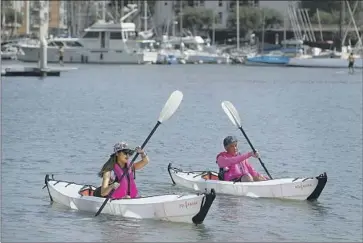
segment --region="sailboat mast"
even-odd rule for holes
[[[264,52],[265,34],[265,13],[266,12],[262,11],[262,16],[263,14],[262,21],[262,37],[261,50],[262,55]]]
[[[239,11],[239,0],[237,0],[236,3],[236,18],[237,24],[236,22],[237,31],[236,36],[237,34],[237,51],[239,51],[240,45],[240,23],[239,16],[240,18]]]
[[[180,41],[182,44],[182,39],[183,23],[183,1],[180,1]]]
[[[18,3],[17,1],[13,1],[12,5],[13,3],[14,15],[14,24],[13,22],[14,26],[14,34],[17,35],[17,21],[18,23],[17,18],[17,13],[18,13],[17,9]]]
[[[147,20],[148,22],[147,15],[147,1],[144,1],[144,30],[146,33],[147,29]]]
[[[345,5],[344,0],[341,0],[340,3],[341,3],[340,6],[339,27],[339,40],[340,38],[339,45],[340,43],[339,47],[339,51],[342,51],[342,48],[344,44],[342,41],[343,41],[343,31],[344,19],[345,15],[344,17],[344,12],[345,8],[344,10]]]
[[[101,11],[102,15],[102,20],[105,21],[106,19],[106,5],[105,0],[102,0],[102,6],[101,4],[102,8],[102,13]]]

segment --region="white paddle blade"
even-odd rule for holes
[[[177,90],[172,93],[167,101],[164,106],[161,112],[160,113],[158,121],[161,123],[169,119],[175,112],[178,108],[181,103],[183,98],[183,94],[181,91]]]
[[[240,126],[241,128],[241,120],[238,113],[236,109],[231,102],[227,101],[223,101],[221,104],[222,108],[229,118],[233,124],[239,128]]]

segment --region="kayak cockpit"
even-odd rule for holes
[[[86,186],[88,187],[82,188],[80,189],[78,193],[82,196],[94,196],[95,192],[95,188],[94,190],[91,186]]]
[[[207,180],[220,180],[218,176],[218,173],[216,176],[215,172],[206,172],[206,173],[201,175],[201,178]]]

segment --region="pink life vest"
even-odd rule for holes
[[[125,170],[122,168],[116,163],[115,164],[113,170],[116,176],[117,180],[120,184],[120,185],[113,193],[111,198],[114,199],[120,199],[128,195],[132,198],[134,198],[138,196],[138,192],[134,178],[132,173],[132,169],[128,167],[128,173],[124,176],[123,177],[121,181],[120,180],[120,179],[124,173]],[[129,167],[129,161],[126,166]]]

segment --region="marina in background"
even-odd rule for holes
[[[151,15],[150,7],[147,1],[138,1],[123,7],[110,7],[107,1],[91,2],[59,1],[46,4],[42,1],[24,1],[22,8],[25,12],[25,26],[17,27],[12,29],[13,34],[21,30],[25,31],[25,37],[3,39],[1,43],[1,60],[15,60],[37,64],[38,68],[45,70],[47,63],[58,64],[62,55],[62,65],[67,64],[187,64],[232,64],[272,66],[336,68],[348,68],[348,55],[353,52],[355,60],[355,68],[363,68],[363,54],[361,30],[357,26],[353,15],[357,9],[358,1],[353,5],[346,0],[342,0],[342,5],[349,10],[350,20],[348,25],[341,23],[339,28],[342,35],[341,45],[338,52],[335,43],[331,40],[325,40],[320,25],[320,38],[315,35],[316,31],[312,25],[306,9],[299,9],[295,4],[289,3],[284,18],[283,37],[276,33],[274,43],[267,43],[264,37],[272,31],[265,30],[265,14],[262,19],[262,29],[251,33],[247,38],[241,38],[239,16],[240,3],[236,0],[236,12],[237,26],[233,45],[233,39],[227,39],[224,44],[216,43],[216,27],[212,25],[212,38],[196,35],[179,25],[180,29],[176,31],[176,22],[183,22],[183,14],[171,16],[165,31],[161,33],[160,26],[155,25],[155,16]],[[347,38],[349,30],[343,31],[344,27],[351,28],[351,24],[358,41],[353,45]],[[38,30],[31,28],[30,23],[34,23],[32,14],[37,9],[40,23]],[[57,12],[61,20],[59,23],[54,23],[54,18],[50,19],[50,15],[56,15]],[[183,5],[181,0],[179,4],[175,3],[179,12],[183,12]],[[11,7],[15,8],[20,3],[13,0]],[[288,28],[293,34],[292,38],[288,39]],[[60,14],[63,10],[68,10],[66,16]],[[59,28],[49,28],[50,24]],[[43,15],[48,12],[53,14]],[[15,17],[14,26],[17,21]]]

